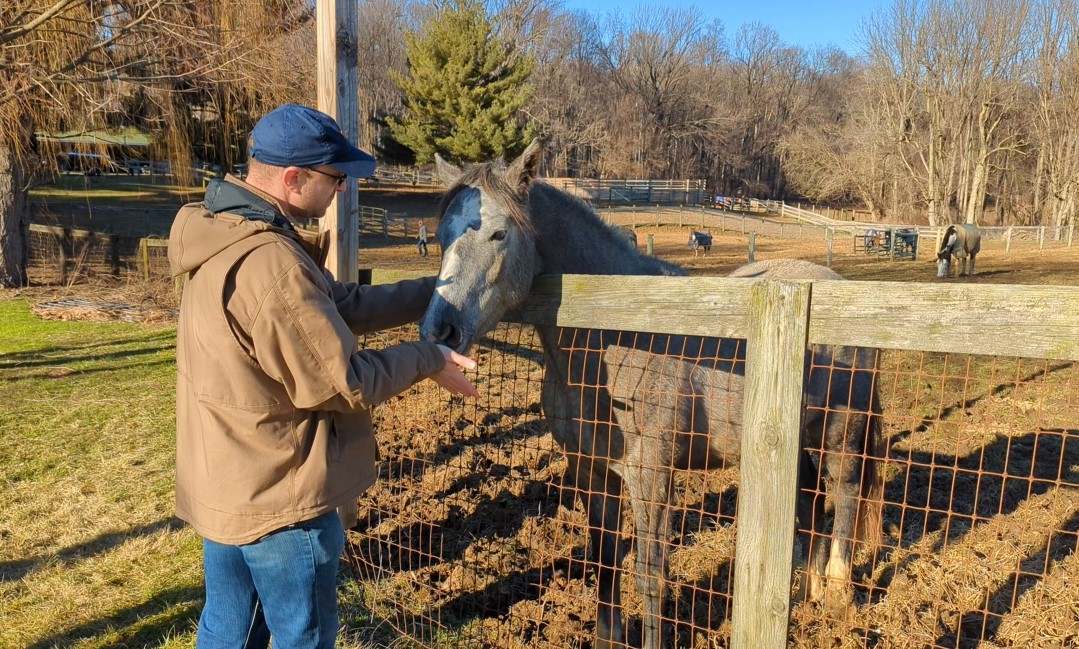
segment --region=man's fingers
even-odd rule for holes
[[[473,359],[453,351],[451,351],[450,359],[458,366],[471,370],[475,370],[478,366],[477,362]]]

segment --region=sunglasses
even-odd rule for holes
[[[322,171],[318,169],[308,167],[307,170],[312,171],[317,173],[334,179],[336,184],[337,188],[343,187],[349,175],[345,174],[337,175]]]

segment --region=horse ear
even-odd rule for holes
[[[444,187],[449,188],[455,184],[462,174],[462,170],[456,166],[442,158],[438,153],[435,153],[435,163],[437,176]]]
[[[524,151],[507,169],[507,178],[516,181],[519,187],[527,188],[536,177],[539,164],[542,158],[543,148],[541,140],[536,137]]]

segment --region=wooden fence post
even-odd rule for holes
[[[1069,224],[1069,228],[1067,242],[1067,246],[1071,248],[1073,241],[1073,236],[1075,223],[1073,219]]]
[[[827,267],[831,268],[833,261],[834,227],[830,227],[826,229],[827,252]]]
[[[731,646],[735,649],[779,649],[787,646],[799,458],[802,387],[812,285],[808,282],[772,281],[757,282],[751,290],[748,314],[744,421],[737,509],[739,517],[736,541]]]
[[[60,250],[60,268],[61,284],[67,284],[69,250],[71,250],[71,255],[74,255],[74,247],[71,229],[64,227],[62,231],[61,239],[59,248]]]
[[[1039,249],[1044,249],[1045,231],[1045,225],[1039,227]]]
[[[143,277],[146,282],[149,282],[150,278],[149,251],[148,238],[141,238],[139,241],[139,253],[142,264]]]
[[[119,277],[120,273],[120,264],[119,237],[116,235],[108,235],[108,239],[109,261],[111,273],[114,276]]]
[[[1010,250],[1012,239],[1012,235],[1013,227],[1009,226],[1006,232],[1006,244],[1005,253],[1010,252]],[[939,250],[939,247],[936,249]]]
[[[654,234],[649,233],[647,237],[647,246],[646,244],[647,254],[651,257],[654,253]]]
[[[748,241],[748,263],[753,263],[755,260],[755,243],[756,233],[750,231]]]

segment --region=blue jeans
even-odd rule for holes
[[[339,560],[344,548],[344,531],[337,513],[332,511],[314,519],[282,529],[247,545],[234,546],[203,539],[206,599],[199,623],[196,649],[266,649],[272,635],[276,649],[330,649],[334,647],[338,626],[336,577]]]

